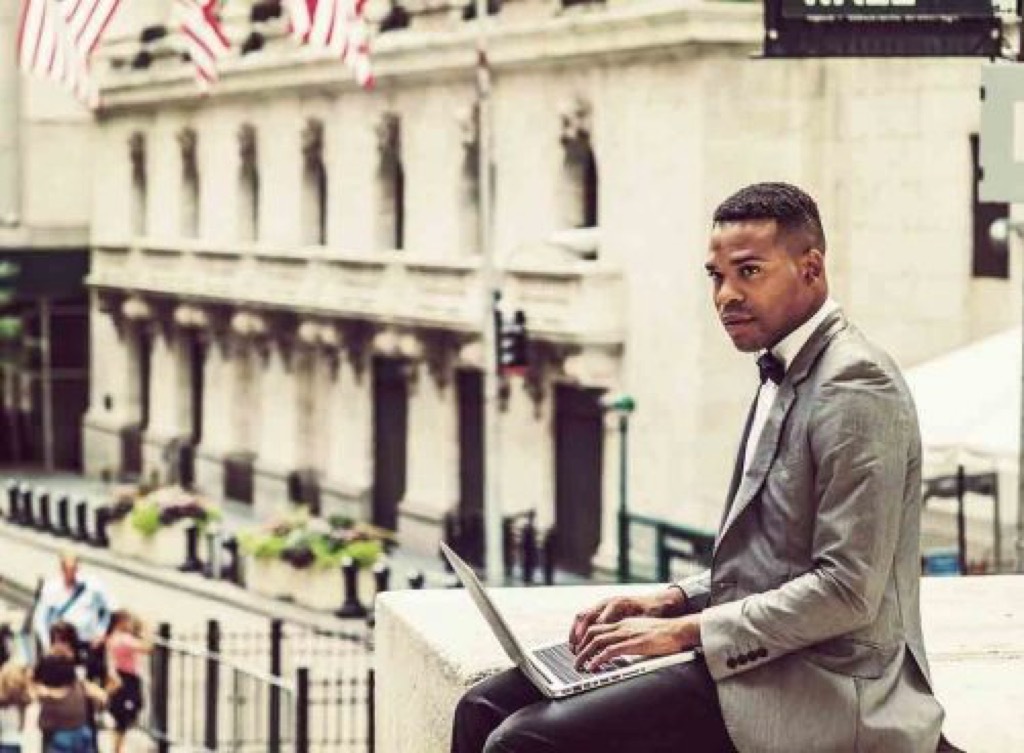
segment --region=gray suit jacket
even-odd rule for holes
[[[710,570],[680,583],[692,611],[702,611],[701,635],[705,660],[716,685],[725,722],[736,747],[743,753],[935,753],[943,712],[932,692],[919,615],[921,448],[915,407],[894,361],[870,343],[837,310],[819,326],[787,370],[745,475],[736,472]]]

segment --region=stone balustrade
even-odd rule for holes
[[[922,614],[936,691],[947,712],[945,731],[953,743],[973,753],[998,753],[1024,749],[1024,728],[1020,723],[1020,711],[1024,704],[1024,586],[1024,575],[924,579],[922,586]],[[441,753],[448,750],[452,710],[466,686],[509,664],[500,647],[463,590],[396,591],[381,595],[377,602],[377,749],[413,753]],[[495,590],[493,598],[526,645],[566,638],[572,615],[579,609],[613,593],[649,590],[653,586],[587,586]]]
[[[314,248],[284,251],[251,246],[214,247],[189,241],[168,245],[144,240],[136,244],[98,244],[94,249],[89,286],[137,294],[179,297],[242,306],[296,308],[318,315],[365,319],[381,323],[412,324],[468,332],[478,331],[482,307],[478,258],[432,258],[402,251],[364,254]],[[602,262],[569,260],[559,263],[519,264],[504,271],[505,305],[528,310],[530,331],[548,340],[576,344],[619,344],[623,336],[622,273]]]

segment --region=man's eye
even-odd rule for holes
[[[740,268],[740,273],[743,277],[748,278],[756,275],[760,273],[761,269],[758,265],[745,265]]]
[[[714,270],[707,270],[707,275],[713,282],[718,282],[722,279],[722,275],[718,272]]]

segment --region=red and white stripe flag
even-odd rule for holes
[[[293,38],[310,46],[326,50],[346,63],[361,86],[368,88],[372,86],[373,80],[370,58],[369,34],[365,16],[366,0],[284,0],[288,11]]]
[[[217,65],[219,60],[230,54],[231,45],[222,28],[216,9],[217,4],[216,0],[176,0],[175,9],[180,29],[186,41],[187,50],[194,67],[196,81],[203,90],[208,90],[218,77]]]
[[[96,107],[99,102],[98,89],[90,74],[90,59],[122,0],[22,0],[22,11],[19,29],[18,44],[19,66],[24,71],[61,83],[88,107]]]

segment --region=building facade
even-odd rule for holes
[[[231,2],[225,9],[228,32],[248,51],[222,64],[222,78],[209,97],[198,94],[173,39],[151,31],[169,23],[169,2],[127,3],[100,55],[104,102],[95,131],[92,217],[92,391],[83,430],[87,470],[191,477],[209,493],[249,503],[259,516],[290,498],[397,529],[407,545],[433,552],[446,512],[480,510],[483,484],[482,365],[474,30],[463,0],[411,0],[374,7],[376,88],[360,91],[341,64],[293,45],[271,3]],[[758,5],[714,2],[508,0],[488,22],[493,82],[493,234],[506,308],[525,312],[531,339],[529,369],[510,380],[501,410],[501,500],[507,515],[533,509],[541,526],[556,525],[564,565],[582,571],[615,561],[619,458],[617,422],[600,410],[600,395],[623,390],[638,401],[630,429],[628,505],[637,512],[711,531],[717,524],[744,413],[756,386],[750,359],[734,352],[717,322],[702,267],[711,211],[723,197],[747,182],[788,179],[818,198],[827,229],[832,292],[856,323],[908,366],[1018,320],[1018,262],[994,256],[983,223],[1007,208],[978,204],[973,189],[979,62],[971,60],[755,60],[762,30]]]
[[[17,68],[18,3],[5,3],[0,9],[0,376],[0,464],[80,470],[82,464],[81,425],[88,401],[88,303],[84,281],[88,269],[91,174],[87,157],[92,130],[88,112],[55,85],[44,81],[24,82]]]

